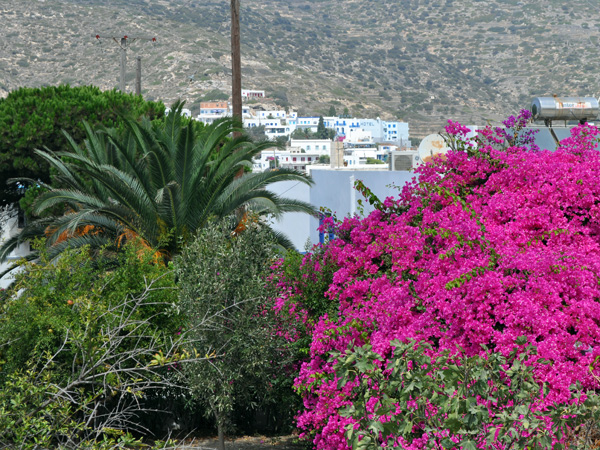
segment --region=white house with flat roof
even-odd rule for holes
[[[273,118],[282,119],[286,119],[288,115],[286,111],[284,110],[258,110],[260,111],[256,111],[255,116],[260,119],[269,119]]]
[[[251,99],[255,99],[264,98],[265,96],[265,91],[263,90],[256,90],[242,89],[241,94],[242,98],[250,100]]]
[[[409,127],[407,122],[391,121],[384,121],[379,118],[374,119],[358,119],[359,127],[363,130],[370,131],[374,141],[379,142],[401,142],[408,143],[409,139]]]
[[[297,147],[301,149],[307,153],[313,152],[320,155],[330,155],[332,141],[327,139],[313,139],[315,140],[307,139],[291,139],[290,143],[291,147]]]
[[[265,126],[265,134],[269,139],[273,140],[281,136],[289,136],[295,130],[296,126],[297,113],[293,111],[286,112],[285,110],[259,110],[249,114],[248,116],[244,116],[243,121],[244,127],[249,128],[261,126]]]
[[[335,129],[337,136],[348,136],[355,130],[360,129],[359,119],[353,118],[337,118],[332,124],[331,128]]]
[[[254,160],[253,169],[254,172],[261,172],[279,167],[291,169],[303,172],[307,172],[307,166],[318,163],[319,157],[323,155],[313,152],[303,152],[302,149],[292,147],[285,150],[279,150],[275,148],[263,151],[260,156]]]
[[[293,128],[285,123],[285,121],[277,120],[275,121],[271,121],[265,124],[265,134],[271,141],[279,137],[283,136],[287,137],[293,132]]]
[[[314,164],[318,163],[320,155],[316,153],[306,153],[294,152],[290,151],[289,155],[285,155],[280,161],[281,167],[297,170],[302,172],[306,172],[308,167]]]
[[[297,120],[296,127],[299,128],[305,129],[309,129],[313,132],[316,132],[317,130],[320,117],[316,116],[316,117],[312,116],[314,117],[298,117]]]

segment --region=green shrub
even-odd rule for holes
[[[53,379],[50,372],[46,371],[42,374],[31,368],[27,368],[12,373],[8,376],[0,393],[0,444],[20,443],[21,448],[49,447],[68,440],[71,435],[75,435],[85,428],[83,424],[74,419],[74,415],[76,411],[71,402],[59,396],[59,389],[52,383]],[[58,396],[55,401],[51,401],[54,396]]]
[[[209,91],[203,96],[201,97],[200,101],[211,101],[228,100],[230,96],[226,93],[218,89],[214,89],[210,91]]]
[[[137,416],[149,408],[144,404],[147,393],[173,386],[177,381],[166,368],[189,356],[182,351],[183,336],[179,332],[181,321],[176,309],[177,295],[172,272],[160,262],[152,250],[144,248],[139,242],[130,242],[119,255],[104,254],[91,256],[87,248],[68,251],[55,261],[49,261],[44,252],[36,263],[25,263],[13,286],[2,294],[0,308],[0,430],[0,444],[17,445],[26,448],[64,446],[71,448],[93,446],[101,438],[108,449],[120,440],[130,441],[127,431],[143,431]]]
[[[7,294],[8,298],[0,307],[0,343],[9,343],[0,347],[0,359],[5,361],[1,367],[1,374],[11,373],[25,366],[30,359],[40,358],[47,352],[53,353],[60,347],[68,332],[73,333],[86,329],[89,314],[101,316],[101,312],[120,304],[126,299],[138,296],[146,289],[148,283],[153,283],[157,290],[153,290],[148,300],[137,312],[139,317],[146,316],[159,329],[173,332],[178,323],[173,317],[164,317],[169,314],[168,306],[176,302],[177,295],[174,289],[174,278],[163,265],[154,263],[152,252],[144,250],[138,243],[131,243],[119,256],[92,257],[88,248],[67,252],[54,262],[50,261],[45,253],[42,245],[37,245],[41,252],[39,261],[25,264]],[[71,355],[63,353],[64,359],[68,361]],[[97,322],[94,326],[101,327],[103,322]]]

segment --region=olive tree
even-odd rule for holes
[[[205,407],[206,415],[214,419],[218,430],[220,448],[224,449],[224,436],[236,405],[258,405],[268,397],[269,384],[277,370],[276,366],[286,360],[281,339],[270,318],[270,310],[265,306],[268,295],[265,278],[276,255],[275,241],[269,229],[255,221],[249,220],[243,233],[232,234],[230,226],[223,221],[214,223],[201,230],[197,237],[175,261],[175,270],[179,286],[181,310],[189,320],[187,332],[192,343],[189,353],[207,358],[206,360],[184,364],[183,369],[193,396]]]

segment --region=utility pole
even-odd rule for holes
[[[141,95],[141,88],[142,66],[142,57],[137,55],[136,60],[136,75],[135,90],[135,94],[137,95]]]
[[[121,52],[120,77],[120,89],[123,94],[126,90],[125,80],[126,72],[126,62],[127,58],[126,54],[127,46],[127,36],[121,38],[120,42]]]
[[[232,63],[232,99],[233,117],[241,122],[242,120],[242,109],[241,86],[241,61],[240,38],[240,30],[239,9],[240,5],[239,0],[231,0],[231,41]],[[239,133],[235,133],[234,136],[239,136]]]
[[[111,39],[118,44],[121,50],[120,75],[120,89],[124,94],[126,90],[125,77],[126,79],[126,65],[127,57],[126,53],[129,46],[136,40],[147,40],[152,42],[156,42],[156,37],[133,37],[125,35],[121,37],[109,36],[102,36],[97,33],[94,37],[99,40],[106,38]],[[137,84],[139,78],[140,88],[140,94],[141,92],[141,57],[138,57],[138,62],[139,76],[136,80],[136,93],[138,88]]]

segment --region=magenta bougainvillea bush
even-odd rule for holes
[[[597,387],[595,361],[600,352],[600,174],[599,129],[581,124],[554,152],[538,149],[528,134],[517,132],[529,117],[526,110],[505,122],[506,128],[488,128],[467,139],[468,129],[450,121],[446,130],[453,150],[445,156],[417,169],[414,181],[402,189],[398,198],[370,199],[377,209],[365,218],[352,217],[333,224],[337,238],[305,259],[306,277],[318,277],[323,267],[335,267],[323,298],[329,305],[329,313],[318,316],[303,306],[302,290],[281,275],[278,279],[282,291],[275,308],[303,320],[311,338],[309,357],[300,370],[295,386],[303,397],[305,409],[298,416],[298,426],[312,436],[317,449],[348,449],[343,430],[353,420],[339,412],[352,403],[352,382],[340,388],[335,371],[336,361],[330,357],[368,344],[379,357],[384,370],[395,349],[391,342],[426,341],[434,353],[460,349],[467,356],[486,356],[486,351],[508,356],[519,345],[536,349],[536,355],[528,359],[536,381],[549,391],[536,403],[538,408],[572,400],[570,388],[576,381],[589,388]]]

